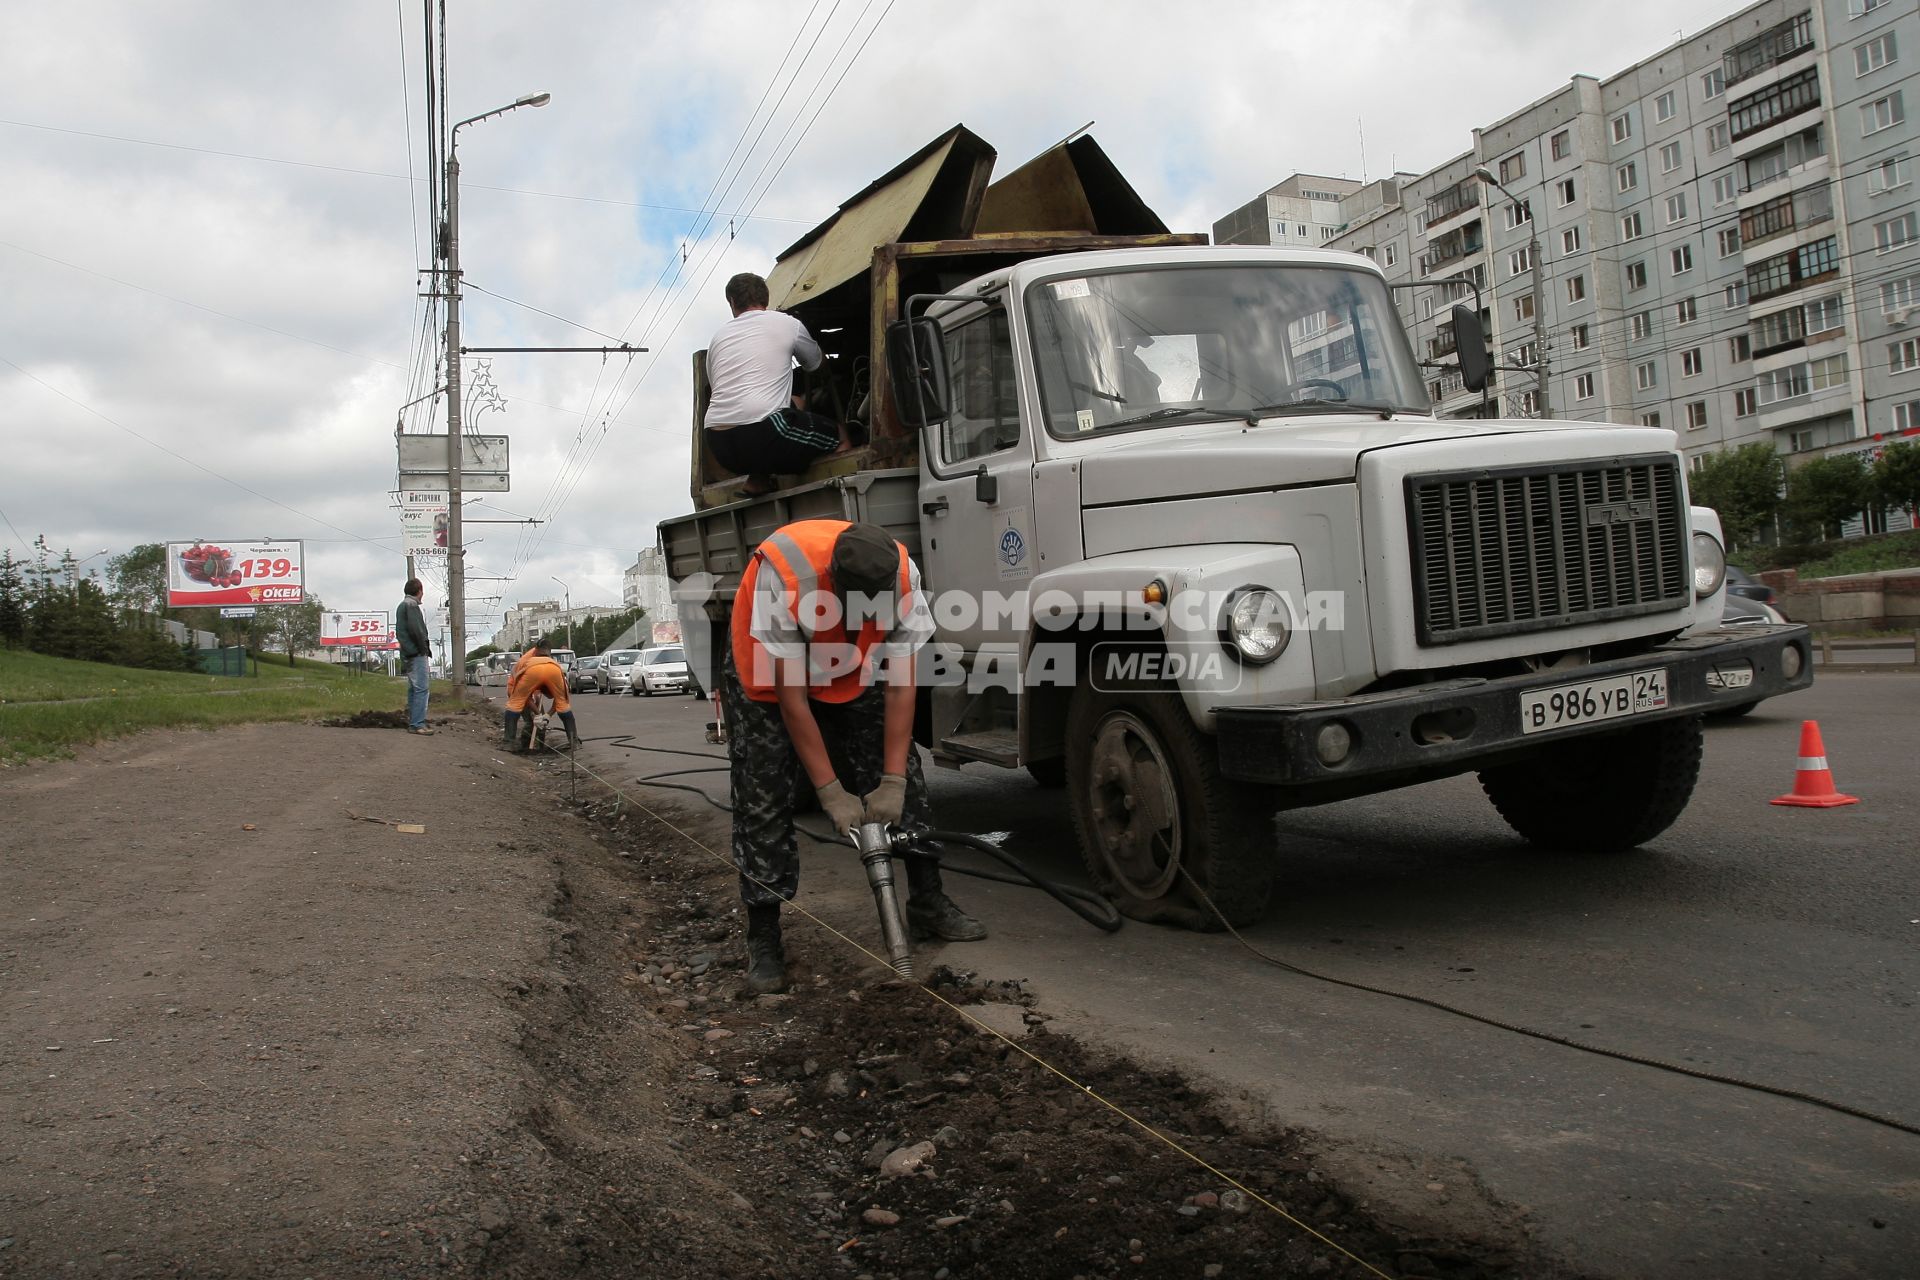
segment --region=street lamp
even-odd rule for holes
[[[461,469],[462,465],[460,296],[458,177],[457,145],[459,129],[521,107],[542,107],[552,99],[549,93],[539,92],[520,97],[509,104],[460,121],[450,130],[446,177],[445,277],[444,288],[447,303],[446,342],[448,367],[447,386],[449,520],[448,525],[448,583],[450,603],[450,628],[460,649],[464,654],[466,631]]]
[[[570,588],[568,584],[554,576],[550,575],[553,581],[563,586],[566,616],[567,634],[567,646],[569,650],[573,649],[572,621],[570,599]]]
[[[109,549],[103,548],[75,562],[70,571],[70,599],[77,601],[77,584],[79,576],[78,569],[90,560],[109,553]]]
[[[1535,217],[1529,208],[1529,255],[1534,306],[1533,313],[1539,417],[1549,417],[1548,362],[1545,323],[1546,298],[1542,289],[1542,261]],[[1518,209],[1523,203],[1498,180],[1487,166],[1481,165],[1474,170],[1474,176],[1497,189]]]

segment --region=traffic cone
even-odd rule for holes
[[[1820,808],[1836,807],[1858,803],[1858,798],[1840,793],[1836,790],[1828,764],[1820,731],[1816,721],[1805,720],[1802,727],[1794,788],[1792,793],[1775,798],[1771,803],[1775,805]]]

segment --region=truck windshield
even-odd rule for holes
[[[1414,358],[1383,282],[1367,271],[1325,266],[1245,263],[1230,265],[1166,266],[1042,281],[1026,292],[1045,417],[1051,434],[1068,439],[1095,430],[1178,424],[1211,414],[1239,417],[1351,411],[1426,413],[1431,407]]]

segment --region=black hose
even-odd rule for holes
[[[1006,883],[1024,883],[1041,889],[1084,920],[1109,933],[1116,932],[1122,927],[1123,919],[1112,903],[1095,893],[1056,883],[1034,874],[1024,863],[991,842],[966,833],[931,828],[925,835],[934,841],[960,844],[991,856],[1013,869],[1021,879],[997,876],[947,864],[934,853],[934,860],[945,869]],[[908,856],[927,856],[916,849],[908,849]]]

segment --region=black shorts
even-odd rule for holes
[[[720,466],[738,475],[796,474],[805,471],[817,458],[839,447],[838,426],[829,418],[802,410],[782,409],[759,422],[706,431],[707,443]]]

